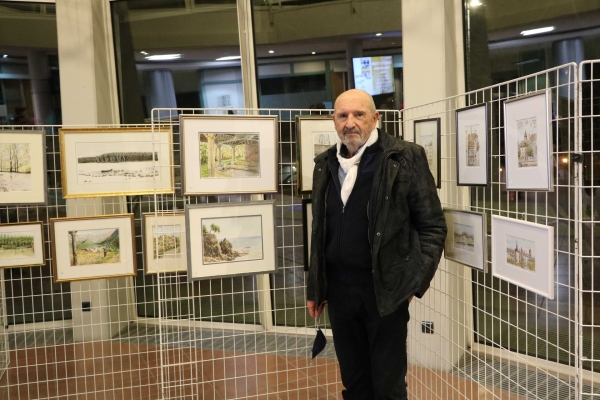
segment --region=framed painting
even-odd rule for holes
[[[27,131],[10,131],[0,131],[0,204],[4,205],[23,204],[45,204],[47,199],[46,180],[46,157],[45,132],[41,130]]]
[[[487,133],[488,129],[487,106],[484,104],[464,108],[456,110],[456,148],[457,186],[487,186],[488,182],[488,137]]]
[[[310,263],[311,245],[312,223],[312,199],[302,199],[302,206],[303,228],[304,250],[304,271],[309,271]]]
[[[444,253],[445,258],[485,272],[487,272],[487,242],[486,237],[487,233],[485,213],[481,213],[468,211],[445,208],[444,213],[448,230],[446,238]]]
[[[299,144],[297,148],[298,168],[299,166],[298,190],[302,193],[312,192],[312,181],[314,165],[314,158],[331,147],[336,145],[338,136],[331,116],[296,116],[296,130]]]
[[[553,191],[552,167],[552,143],[550,106],[548,92],[543,91],[504,102],[505,161],[506,169],[506,190],[530,190]]]
[[[554,227],[493,215],[492,220],[492,271],[494,276],[554,300]]]
[[[184,195],[207,195],[253,193],[273,193],[277,191],[277,116],[218,115],[189,115],[181,114],[180,119],[181,143],[182,187]]]
[[[440,151],[441,143],[441,122],[440,118],[434,118],[414,121],[414,142],[420,145],[424,148],[430,170],[434,178],[435,182],[437,188],[441,188],[441,155]]]
[[[162,193],[172,193],[174,183],[172,163],[172,134],[170,128],[131,128],[66,128],[59,131],[60,138],[63,198],[135,195]]]
[[[186,221],[188,264],[188,278],[194,280],[221,277],[276,272],[276,258],[274,208],[274,200],[262,201],[235,203],[227,203],[186,205],[185,213]]]
[[[185,249],[186,244],[185,215],[182,211],[175,213],[145,213],[142,220],[144,236],[145,270],[146,274],[181,272],[187,271],[187,257]]]
[[[51,218],[50,225],[53,271],[55,283],[83,280],[100,279],[137,275],[136,260],[134,221],[133,213],[87,217],[63,218]]]
[[[43,222],[29,222],[27,223],[18,223],[4,224],[0,225],[0,268],[27,267],[32,266],[45,265],[45,253],[43,229]]]

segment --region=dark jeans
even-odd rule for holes
[[[344,400],[407,400],[406,382],[407,364],[406,344],[407,334],[407,324],[410,318],[407,302],[402,304],[393,314],[383,317],[379,316],[372,279],[364,284],[349,285],[330,279],[328,287],[328,308],[335,348],[341,372],[342,382],[345,388],[342,392]]]

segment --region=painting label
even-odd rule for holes
[[[116,151],[113,143],[99,143],[84,142],[76,143],[77,171],[77,183],[82,184],[113,183],[117,182],[138,181],[136,182],[152,181],[154,177],[159,175],[159,168],[154,168],[153,163],[158,161],[158,153],[153,152],[152,143],[148,142],[118,142],[119,149],[136,149],[136,151]]]
[[[119,228],[109,228],[107,229],[77,230],[68,232],[70,260],[72,267],[88,265],[120,263],[120,253]]]
[[[527,119],[517,120],[518,158],[518,168],[529,167],[534,167],[538,165],[537,140],[537,122],[536,118],[525,118]]]
[[[0,234],[0,260],[6,260],[33,257],[35,252],[34,245],[34,231],[21,231],[19,232],[11,232]]]
[[[255,216],[211,218],[205,218],[201,219],[203,238],[203,264],[212,264],[239,261],[259,260],[263,258],[262,216],[257,215]]]
[[[313,132],[314,157],[316,157],[328,149],[332,146],[336,144],[338,136],[336,132]]]
[[[153,251],[154,259],[173,257],[178,257],[181,253],[181,235],[182,229],[180,225],[176,224],[177,225],[163,225],[153,226]]]
[[[199,133],[200,153],[200,164],[201,178],[235,178],[260,177],[260,158],[259,133]]]
[[[453,235],[453,248],[469,252],[474,253],[474,227],[470,225],[455,223],[453,223],[454,232]]]
[[[0,191],[5,192],[13,192],[32,191],[31,167],[30,148],[30,143],[0,143]]]
[[[466,167],[478,167],[480,164],[480,146],[478,134],[479,126],[478,124],[476,125],[465,126],[466,156]]]
[[[521,268],[527,271],[535,272],[535,242],[521,238],[507,235],[506,240],[507,263]]]

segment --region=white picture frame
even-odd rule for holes
[[[487,186],[488,182],[488,113],[486,104],[482,104],[463,108],[456,110],[456,154],[457,176],[457,186]]]
[[[551,299],[554,299],[554,227],[510,218],[492,215],[492,272],[494,276]]]
[[[180,119],[181,144],[182,187],[184,196],[197,195],[241,194],[260,193],[276,193],[278,188],[277,176],[278,144],[277,116],[245,115],[201,115],[181,114]]]
[[[195,280],[222,277],[276,272],[277,268],[275,238],[274,199],[265,201],[186,205],[185,211],[187,238],[188,268],[188,279]],[[227,239],[228,244],[223,243]]]
[[[174,182],[172,156],[172,133],[170,128],[124,128],[63,128],[59,130],[60,139],[63,198],[139,195],[158,193],[173,193]]]
[[[304,254],[304,271],[309,271],[310,263],[311,249],[312,227],[313,216],[312,213],[312,199],[302,199],[302,214],[303,224]]]
[[[539,92],[509,100],[504,103],[505,164],[506,168],[506,190],[512,190],[553,191],[552,162],[551,108],[549,102],[548,91]]]
[[[0,205],[33,204],[45,204],[47,200],[46,178],[47,180],[45,134],[44,130],[17,130],[0,131]]]
[[[144,213],[142,216],[142,221],[144,236],[144,268],[145,274],[187,272],[187,258],[186,249],[187,237],[185,227],[185,212],[172,212],[170,213]]]
[[[136,262],[134,219],[133,213],[109,215],[82,217],[52,218],[50,224],[52,259],[54,278],[55,283],[129,276],[137,275]],[[73,252],[77,255],[76,259],[73,258]]]
[[[46,261],[43,228],[43,222],[35,222],[0,224],[0,268],[30,267],[33,266],[45,265]]]
[[[424,148],[430,170],[434,178],[435,184],[437,188],[441,188],[441,152],[440,148],[441,144],[441,118],[428,118],[430,119],[416,120],[414,122],[414,142]]]
[[[444,214],[448,231],[446,238],[444,254],[445,258],[462,264],[469,267],[482,271],[487,272],[487,239],[486,214],[482,213],[448,208],[444,208]]]
[[[312,191],[312,182],[314,166],[314,158],[337,143],[338,135],[335,129],[334,123],[330,115],[324,116],[318,116],[300,115],[296,117],[296,127],[298,146],[297,146],[299,171],[298,178],[298,191],[301,193],[308,193]]]

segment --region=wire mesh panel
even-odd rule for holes
[[[600,398],[600,379],[597,375],[600,371],[600,348],[598,341],[600,334],[600,267],[598,233],[600,217],[600,195],[599,191],[600,182],[600,60],[581,62],[579,69],[579,93],[580,117],[579,122],[581,135],[580,148],[582,157],[581,188],[580,236],[581,240],[580,248],[581,260],[579,271],[579,283],[580,287],[579,298],[580,303],[579,314],[581,325],[578,333],[582,339],[579,343],[578,355],[580,366],[580,387],[583,398]],[[589,375],[588,371],[597,373]]]
[[[578,206],[579,194],[577,146],[577,65],[570,64],[437,102],[405,110],[403,114],[404,128],[409,140],[414,138],[414,123],[424,119],[441,118],[441,196],[443,207],[485,213],[487,248],[486,272],[444,259],[429,294],[414,307],[410,348],[412,368],[409,372],[409,388],[416,399],[472,398],[476,393],[487,398],[520,398],[557,399],[578,398],[580,383],[577,378],[577,340],[592,341],[591,335],[578,335],[577,295],[578,239]],[[548,172],[554,183],[551,191],[506,190],[507,160],[507,151],[518,152],[522,143],[505,142],[504,105],[506,101],[539,92],[547,92],[551,109],[548,123],[552,157]],[[553,265],[538,266],[533,268],[553,268],[554,299],[548,298],[531,290],[524,283],[516,284],[493,276],[492,245],[507,247],[507,243],[497,243],[491,233],[492,214],[554,227]],[[458,153],[455,111],[464,107],[487,104],[488,124],[479,135],[487,135],[488,184],[484,186],[457,186],[457,157],[467,157]],[[422,321],[432,322],[439,329],[427,330]],[[455,238],[451,238],[446,246],[456,246]],[[535,136],[528,136],[527,140],[536,140]]]

